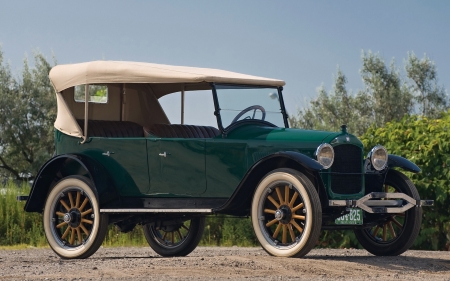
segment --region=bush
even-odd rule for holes
[[[421,168],[421,173],[416,174],[405,172],[415,184],[422,199],[430,199],[435,200],[435,207],[423,207],[423,221],[421,231],[412,248],[418,249],[437,250],[448,250],[450,238],[450,159],[450,112],[444,114],[438,119],[433,119],[417,116],[406,116],[401,121],[388,123],[382,128],[371,127],[361,138],[366,149],[370,149],[377,144],[381,144],[387,148],[388,152],[409,159]]]

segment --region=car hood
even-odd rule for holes
[[[316,143],[329,142],[337,137],[343,133],[337,132],[333,132],[310,130],[297,129],[254,126],[249,126],[240,127],[234,130],[227,135],[227,138],[240,139],[264,140],[269,142],[273,141],[294,142],[312,142]]]

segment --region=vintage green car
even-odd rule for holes
[[[55,155],[40,170],[29,195],[24,197],[26,212],[42,212],[44,229],[50,247],[62,258],[86,258],[95,253],[103,242],[109,224],[114,224],[123,232],[131,231],[137,224],[142,225],[146,239],[153,250],[163,256],[184,256],[194,250],[202,237],[206,215],[221,214],[246,217],[251,216],[254,232],[262,247],[271,255],[285,257],[301,257],[308,253],[317,243],[321,229],[353,229],[362,246],[374,255],[399,255],[410,247],[419,233],[421,224],[421,206],[430,205],[433,201],[421,200],[413,183],[394,167],[413,172],[421,171],[415,164],[399,156],[389,155],[383,146],[376,145],[367,156],[363,157],[363,145],[359,139],[347,132],[345,125],[337,132],[290,129],[282,93],[284,81],[213,69],[174,66],[122,61],[94,61],[85,63],[55,66],[48,74],[56,92],[57,116],[55,123]],[[195,93],[204,95],[189,110],[211,117],[215,124],[184,125],[185,100]],[[160,99],[173,94],[181,98],[180,124],[172,124],[167,116],[176,111],[170,104],[163,109]]]

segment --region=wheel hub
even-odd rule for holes
[[[81,215],[80,211],[76,208],[72,208],[68,213],[65,213],[63,218],[64,220],[69,226],[73,228],[77,228],[80,224],[81,220]]]
[[[279,221],[284,224],[288,224],[290,221],[292,217],[292,213],[290,208],[286,205],[282,205],[279,209],[276,210],[275,214],[275,218]]]

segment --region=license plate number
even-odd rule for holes
[[[335,224],[344,225],[362,225],[363,221],[362,210],[358,208],[351,208],[349,213],[340,217],[335,220]]]

